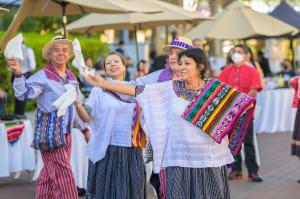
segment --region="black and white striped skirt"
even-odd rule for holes
[[[173,167],[168,167],[160,172],[161,189],[160,193],[162,199],[221,199],[230,199],[229,185],[227,167],[223,166],[224,167],[204,168],[195,168]]]
[[[86,195],[86,199],[142,199],[146,198],[146,175],[144,163],[141,149],[129,147],[114,146],[110,145],[107,150],[105,157],[99,161],[94,164],[90,161],[89,163],[88,180]]]

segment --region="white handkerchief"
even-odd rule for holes
[[[79,74],[83,76],[84,76],[90,75],[93,76],[95,71],[96,70],[88,68],[85,64],[85,61],[81,51],[81,47],[79,42],[78,39],[74,39],[74,41],[72,42],[74,54],[75,56],[74,60],[72,61],[72,65],[73,65],[79,70]]]
[[[76,94],[76,89],[74,85],[69,84],[65,85],[66,91],[63,95],[62,95],[55,101],[54,101],[52,105],[56,107],[58,110],[57,116],[59,117],[65,114],[68,107],[69,106],[73,103],[75,102],[77,93]]]
[[[23,60],[22,44],[23,38],[22,33],[20,33],[8,42],[4,51],[4,56],[8,59],[12,59]]]

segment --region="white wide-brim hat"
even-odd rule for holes
[[[55,36],[55,37],[51,39],[52,40],[47,43],[46,43],[42,50],[42,56],[47,60],[49,60],[49,48],[56,44],[64,44],[69,46],[70,47],[70,51],[69,56],[70,58],[74,55],[72,41],[69,40],[61,36]]]
[[[190,39],[183,37],[176,37],[170,44],[163,47],[163,50],[167,53],[169,52],[171,48],[179,48],[183,50],[185,50],[189,48],[192,48],[193,46],[192,41]]]

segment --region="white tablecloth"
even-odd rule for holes
[[[75,176],[75,179],[77,187],[82,188],[86,188],[87,183],[88,169],[88,159],[86,155],[85,150],[86,143],[83,134],[77,129],[73,128],[72,131],[72,145],[71,160],[71,164],[73,172]],[[37,156],[37,164],[35,172],[33,177],[33,181],[37,179],[41,170],[43,166],[43,162],[40,154],[38,151]]]
[[[0,159],[1,157],[0,164],[0,177],[6,177],[10,175],[10,172],[16,172],[24,170],[35,170],[35,163],[34,150],[30,146],[32,139],[33,134],[31,122],[28,120],[24,120],[25,127],[24,131],[17,142],[12,145],[8,142],[7,138],[7,134],[5,124],[0,124]]]
[[[273,90],[268,90],[260,92],[257,97],[257,109],[259,110],[254,120],[254,127],[257,133],[265,133],[286,132],[292,132],[294,127],[294,122],[296,113],[296,109],[291,107],[294,93],[292,89],[275,89]]]

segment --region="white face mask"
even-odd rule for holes
[[[244,60],[244,56],[238,53],[233,53],[231,56],[232,61],[236,64],[240,63]]]

